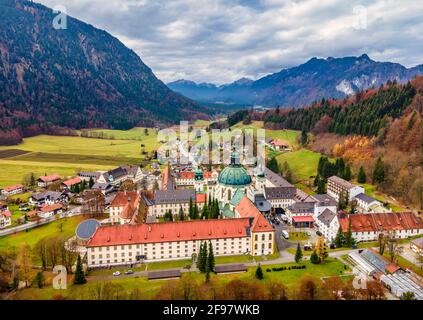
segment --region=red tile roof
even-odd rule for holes
[[[249,219],[244,219],[239,219],[200,220],[162,223],[130,225],[130,224],[100,227],[96,231],[94,235],[88,243],[88,247],[104,246],[132,244],[183,241],[228,238],[247,237],[247,229],[249,226]]]
[[[244,196],[240,202],[235,208],[235,210],[242,218],[246,218],[255,217],[262,214],[260,212],[257,208],[249,199],[247,196]]]
[[[394,213],[379,213],[357,214],[346,216],[339,219],[343,232],[348,232],[349,218],[351,221],[351,228],[352,232],[362,232],[391,231],[400,230],[423,229],[423,221],[412,213],[410,212],[399,212]]]
[[[178,176],[179,179],[190,180],[195,178],[195,172],[193,171],[183,171],[179,173]],[[210,171],[204,171],[203,174],[203,178],[206,179],[211,178],[212,176],[212,172]]]
[[[41,181],[46,183],[47,182],[53,182],[61,179],[60,175],[56,174],[52,174],[54,175],[46,176],[40,176],[38,180],[42,180]]]
[[[199,203],[205,203],[207,200],[207,195],[205,194],[196,194],[196,202]]]
[[[293,219],[292,220],[297,223],[306,222],[313,222],[315,221],[313,217],[311,216],[295,216],[291,218]]]
[[[7,210],[5,211],[0,212],[0,215],[2,215],[8,218],[9,217],[13,216],[12,215],[10,211]]]
[[[8,186],[2,189],[5,190],[3,191],[9,192],[13,191],[17,189],[20,189],[24,187],[22,184],[16,184],[14,185]]]
[[[244,196],[240,202],[235,208],[235,211],[243,218],[254,218],[251,231],[256,232],[270,232],[275,230],[252,202],[251,202],[247,196]]]
[[[174,183],[170,166],[171,165],[167,164],[163,171],[162,176],[162,190],[170,190],[174,189]]]
[[[63,205],[59,203],[56,204],[48,205],[46,205],[41,207],[39,211],[43,213],[48,212],[49,212],[61,209],[63,208]]]
[[[119,215],[122,219],[132,219],[132,218],[136,213],[139,206],[140,198],[140,194],[139,196],[138,192],[133,191],[129,192],[123,191],[125,192],[119,192],[113,200],[111,204],[111,207],[123,207],[122,210]]]
[[[275,146],[281,147],[280,146],[284,147],[288,147],[289,146],[289,142],[286,141],[281,139],[274,139],[276,140],[272,140],[271,144]]]
[[[77,177],[70,179],[63,182],[63,184],[64,184],[68,187],[78,184],[82,182],[81,178]]]
[[[139,196],[138,192],[134,191],[120,191],[120,193],[119,191],[113,200],[112,199],[111,206],[114,207],[120,207],[124,206],[129,203],[134,206],[136,205],[136,204],[139,200]]]

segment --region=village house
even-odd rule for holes
[[[58,203],[50,205],[45,205],[40,208],[37,212],[38,216],[41,218],[50,218],[54,216],[63,212],[63,206],[61,203]]]
[[[110,207],[110,211],[109,222],[113,224],[121,224],[134,223],[138,212],[139,206],[140,196],[137,192],[133,191],[123,191],[118,193],[112,201]]]
[[[107,195],[114,191],[114,187],[109,183],[102,183],[96,182],[92,187],[91,189],[94,190],[100,190],[103,195]]]
[[[46,205],[50,206],[51,205],[60,203],[64,204],[68,203],[69,199],[68,192],[44,191],[46,192],[32,194],[29,199],[28,203],[32,206],[36,206],[40,207]]]
[[[12,215],[10,211],[8,210],[1,210],[0,213],[0,229],[7,228],[5,227],[11,226],[12,222]]]
[[[70,191],[72,187],[73,187],[80,184],[82,181],[83,180],[79,177],[75,177],[62,182],[62,183],[61,187],[66,190],[68,190]]]
[[[21,184],[17,184],[9,186],[3,188],[1,192],[2,196],[7,197],[14,195],[21,194],[24,192],[24,186]]]
[[[354,185],[350,182],[336,176],[331,176],[333,177],[328,178],[327,189],[327,193],[334,199],[339,202],[341,197],[343,197],[344,201],[351,202],[357,195],[366,193],[363,187]]]
[[[300,228],[312,228],[314,225],[314,221],[315,221],[313,217],[315,213],[315,202],[297,202],[292,205],[286,209],[285,213],[289,224],[291,224],[295,227]]]
[[[46,188],[52,184],[60,181],[61,179],[61,177],[57,174],[52,174],[54,175],[45,176],[41,176],[37,179],[37,183],[38,187],[42,188]]]
[[[281,151],[291,151],[290,146],[288,141],[280,139],[274,139],[270,141],[270,145],[274,150]]]
[[[381,213],[359,214],[348,215],[342,214],[338,219],[344,233],[347,233],[350,222],[351,222],[351,229],[353,238],[358,242],[365,241],[373,241],[378,240],[380,234],[390,234],[393,238],[402,239],[423,234],[423,220],[410,212],[393,212],[391,213]]]

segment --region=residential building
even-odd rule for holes
[[[41,218],[50,218],[54,216],[63,212],[63,206],[61,203],[58,203],[50,205],[45,205],[40,208],[37,212],[38,216]]]
[[[44,191],[46,192],[32,194],[30,198],[29,199],[29,204],[33,206],[37,206],[40,207],[44,205],[51,205],[59,203],[65,204],[68,203],[69,199],[68,192]]]
[[[5,211],[0,211],[0,229],[7,228],[5,227],[11,226],[12,222],[12,215],[10,211],[8,210],[3,210]]]
[[[361,193],[354,197],[355,201],[356,199],[357,207],[357,211],[361,213],[368,213],[377,212],[374,210],[380,210],[379,207],[383,207],[382,203],[372,197],[369,196],[363,193]]]
[[[331,176],[333,177],[328,178],[327,191],[328,195],[329,195],[339,202],[341,197],[344,197],[344,200],[349,202],[353,200],[356,196],[362,193],[364,194],[365,192],[364,188],[360,186],[355,185],[350,182],[336,176]]]
[[[110,207],[110,213],[109,222],[113,224],[121,224],[134,223],[137,215],[139,207],[140,197],[139,193],[134,191],[132,192],[122,191],[124,192],[118,192],[114,199],[112,201]]]
[[[104,194],[102,195],[107,195],[114,191],[114,187],[109,183],[102,183],[96,182],[92,187],[91,189],[94,190],[99,190]]]
[[[351,229],[353,238],[358,242],[365,241],[373,241],[378,240],[380,234],[389,234],[395,238],[404,239],[406,238],[423,234],[423,220],[410,212],[393,212],[391,213],[380,213],[358,214],[348,215],[344,214],[340,215],[339,220],[343,232],[346,233],[348,229],[351,221]]]
[[[291,150],[290,147],[290,145],[288,141],[280,139],[275,139],[270,141],[270,146],[274,149],[278,151],[287,151]]]
[[[8,186],[3,188],[1,192],[2,196],[7,197],[14,195],[21,194],[24,192],[24,186],[21,184],[16,184],[14,185]]]
[[[74,177],[76,178],[69,179],[63,182],[62,183],[62,188],[68,190],[70,190],[72,187],[77,185],[81,183],[82,181],[83,180],[79,177]]]
[[[294,186],[290,183],[280,175],[276,173],[275,173],[266,167],[265,169],[264,167],[264,171],[266,182],[266,187],[292,187]]]
[[[61,179],[60,175],[56,174],[52,174],[54,175],[44,176],[40,176],[37,180],[38,187],[42,188],[46,188],[52,184],[55,183],[59,182]]]

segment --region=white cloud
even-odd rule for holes
[[[398,62],[410,67],[423,62],[423,2],[411,0],[360,0],[348,2],[341,0],[120,0],[36,0],[50,7],[64,5],[70,15],[108,31],[140,55],[144,62],[165,82],[181,78],[219,83],[234,81],[244,76],[254,78],[302,63],[312,57],[347,56],[368,53],[372,59]],[[366,29],[355,28],[357,6],[363,6],[366,10]]]

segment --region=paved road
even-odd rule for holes
[[[44,219],[40,219],[39,221],[35,222],[30,222],[0,231],[0,237],[8,235],[13,234],[46,224],[66,217],[70,217],[82,214],[80,205],[79,207],[74,207],[67,211],[60,214],[57,218],[55,217]]]

